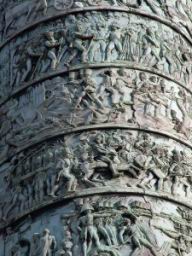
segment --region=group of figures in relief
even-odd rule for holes
[[[9,36],[13,34],[18,30],[23,28],[23,24],[29,24],[35,21],[35,20],[42,19],[42,15],[45,17],[55,15],[59,11],[66,11],[73,8],[78,8],[103,6],[103,7],[107,6],[128,8],[132,8],[146,12],[148,14],[154,14],[158,16],[163,17],[177,24],[180,28],[182,30],[190,36],[192,36],[191,32],[192,22],[191,9],[192,11],[192,5],[190,0],[158,0],[154,1],[150,0],[80,0],[48,0],[33,0],[31,1],[11,1],[3,3],[1,8],[2,16],[1,39],[2,40]]]
[[[191,158],[191,153],[189,149],[185,148],[171,140],[159,139],[146,133],[116,131],[112,131],[94,132],[91,134],[84,133],[80,136],[70,136],[62,143],[47,145],[33,153],[20,153],[18,157],[14,157],[11,161],[11,165],[9,173],[4,179],[3,191],[6,191],[6,197],[2,192],[1,209],[1,221],[4,222],[35,208],[35,209],[46,203],[50,202],[54,199],[58,199],[68,194],[88,188],[99,188],[117,185],[129,189],[134,189],[138,188],[171,195],[177,195],[184,200],[189,200],[192,192],[191,184],[192,178],[191,169],[192,165]]]
[[[36,29],[23,35],[4,47],[1,52],[2,69],[0,73],[0,76],[3,81],[1,95],[8,94],[25,83],[49,72],[66,68],[74,64],[83,63],[90,63],[111,62],[115,61],[122,62],[128,62],[140,65],[148,68],[152,68],[172,76],[187,84],[191,81],[191,48],[181,36],[168,27],[154,21],[134,15],[124,14],[117,12],[110,13],[108,12],[101,13],[87,12],[83,14],[73,15],[67,16],[64,20],[60,19],[42,26],[40,29]],[[8,63],[4,64],[4,58],[6,54],[6,47],[10,47],[10,57]],[[10,71],[9,77],[11,81],[4,75]]]
[[[150,128],[177,135],[184,139],[191,139],[192,122],[191,113],[192,102],[190,93],[179,85],[166,79],[140,71],[123,69],[104,69],[100,71],[87,70],[83,70],[79,72],[69,72],[68,78],[57,77],[30,88],[1,107],[1,123],[0,127],[1,135],[1,142],[0,159],[5,158],[9,153],[9,148],[17,148],[35,141],[40,137],[62,130],[81,126],[106,123],[120,123],[136,127]]]
[[[87,199],[76,204],[75,212],[65,213],[59,216],[61,224],[57,226],[62,227],[62,234],[59,238],[60,228],[55,236],[53,232],[46,228],[40,233],[34,233],[31,238],[22,235],[17,243],[7,250],[10,256],[63,256],[74,256],[78,255],[83,256],[138,256],[142,255],[153,256],[186,256],[190,255],[192,242],[191,231],[188,233],[181,229],[191,225],[191,219],[183,218],[183,214],[189,214],[187,210],[177,207],[176,211],[173,211],[172,216],[164,213],[163,211],[157,212],[152,212],[150,202],[144,202],[144,200],[133,200],[128,203],[127,200],[122,199],[118,200],[114,198],[109,200],[104,199],[93,202]],[[157,236],[162,236],[161,241],[157,241]],[[180,225],[180,229],[176,229],[176,225]],[[166,226],[168,224],[169,228]]]

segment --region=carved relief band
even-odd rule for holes
[[[189,64],[191,59],[191,47],[181,36],[169,27],[159,23],[155,23],[153,20],[130,14],[117,12],[87,12],[83,14],[72,15],[49,22],[39,27],[24,33],[13,40],[4,47],[0,53],[1,59],[0,64],[2,68],[0,71],[0,76],[3,81],[1,88],[1,98],[9,96],[11,92],[26,83],[57,71],[65,69],[78,64],[109,62],[115,62],[122,63],[127,62],[133,65],[138,65],[154,69],[181,81],[186,84],[191,84],[191,69]]]
[[[116,192],[115,188],[136,193],[151,193],[157,197],[162,198],[166,197],[173,201],[175,196],[177,196],[177,200],[187,205],[191,205],[190,199],[192,191],[191,182],[191,149],[171,139],[166,139],[162,136],[154,135],[142,132],[113,129],[112,130],[88,131],[80,134],[79,133],[58,138],[20,153],[14,157],[2,166],[3,183],[1,184],[2,192],[2,203],[1,222],[2,226],[9,223],[17,216],[21,217],[28,213],[55,202],[69,196],[77,196],[84,191],[89,194],[92,188],[97,188],[96,191],[101,193],[108,192],[110,187],[114,187],[113,192]],[[91,193],[95,193],[93,189]],[[6,191],[6,198],[4,194]]]
[[[128,197],[117,195],[112,196],[104,196],[102,199],[97,196],[84,199],[77,199],[73,202],[65,205],[65,208],[61,208],[44,213],[40,218],[29,218],[27,223],[17,227],[18,233],[16,236],[10,229],[7,238],[5,249],[6,255],[15,253],[26,252],[32,255],[42,255],[41,252],[47,252],[54,255],[78,255],[101,255],[114,256],[129,255],[179,255],[180,250],[185,255],[190,255],[191,251],[191,216],[188,208],[166,202],[164,204],[149,197]],[[54,217],[54,224],[47,220]],[[166,209],[172,209],[171,212]]]
[[[89,0],[80,1],[76,0],[53,0],[49,1],[45,0],[23,1],[16,1],[14,0],[0,4],[2,13],[1,32],[1,42],[7,38],[15,36],[18,32],[29,27],[52,18],[73,12],[82,12],[88,10],[100,10],[107,9],[111,11],[118,10],[116,11],[136,12],[143,16],[149,16],[153,18],[169,24],[171,26],[180,30],[183,34],[189,38],[191,38],[191,23],[192,25],[191,13],[192,5],[190,0],[153,0],[155,1],[147,0],[95,0],[97,1]]]
[[[11,99],[1,107],[2,118],[1,129],[1,159],[3,159],[8,141],[10,146],[14,144],[14,151],[25,145],[36,142],[41,137],[52,136],[53,133],[63,133],[75,128],[89,126],[97,124],[120,124],[129,125],[138,128],[159,130],[176,136],[181,139],[191,141],[191,131],[192,125],[191,112],[192,100],[191,93],[179,85],[169,80],[153,74],[136,70],[108,68],[99,70],[89,69],[81,70],[53,78],[28,88],[18,95]]]

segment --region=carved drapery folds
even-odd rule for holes
[[[192,203],[192,83],[192,30],[191,1],[187,0],[49,0],[1,0],[0,5],[1,12],[0,23],[0,247],[0,256],[135,256],[190,256],[192,252]]]

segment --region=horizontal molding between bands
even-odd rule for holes
[[[173,82],[189,92],[192,96],[192,91],[183,84],[174,78],[156,70],[157,69],[143,67],[138,65],[133,65],[129,63],[131,62],[121,61],[118,60],[115,62],[95,63],[91,64],[87,63],[74,66],[67,68],[62,69],[55,72],[50,72],[49,75],[42,76],[39,78],[25,84],[19,88],[15,90],[13,90],[12,94],[0,101],[0,107],[12,98],[16,97],[17,95],[31,87],[37,84],[53,78],[59,76],[67,74],[71,72],[77,71],[85,69],[92,69],[113,68],[124,68],[132,70],[147,72],[147,73],[159,76],[172,82]]]
[[[41,206],[35,207],[31,210],[27,211],[23,214],[19,215],[13,219],[1,226],[0,227],[0,233],[4,232],[4,230],[8,227],[16,225],[16,224],[29,216],[32,217],[33,215],[37,215],[42,214],[42,212],[51,206],[51,209],[53,209],[59,205],[64,204],[66,204],[68,201],[84,197],[91,197],[97,195],[102,195],[123,194],[124,196],[128,196],[132,195],[137,196],[146,196],[155,198],[160,200],[164,200],[179,205],[186,207],[192,210],[192,205],[190,202],[179,197],[175,198],[175,197],[169,194],[161,192],[162,193],[136,188],[118,187],[118,188],[110,186],[105,186],[107,187],[99,188],[94,188],[86,189],[82,191],[79,191],[71,193],[63,197],[60,197],[49,202],[44,202]]]
[[[143,127],[138,127],[132,126],[122,123],[117,124],[111,123],[106,123],[104,124],[99,124],[95,125],[83,126],[77,128],[73,128],[64,130],[63,129],[55,131],[45,136],[43,136],[37,141],[31,143],[22,147],[21,147],[17,150],[9,157],[1,161],[0,164],[1,165],[7,161],[15,155],[21,153],[21,152],[34,147],[40,144],[42,144],[46,141],[51,140],[55,138],[57,138],[61,136],[65,136],[70,135],[74,133],[75,134],[90,131],[96,130],[111,129],[116,129],[129,130],[133,131],[144,132],[159,135],[162,137],[166,137],[173,140],[178,142],[179,143],[184,145],[192,150],[192,144],[188,143],[188,142],[168,133],[153,129],[147,129]]]
[[[157,15],[145,13],[145,12],[137,10],[132,8],[128,8],[103,6],[99,6],[97,7],[91,7],[77,8],[66,11],[61,12],[58,14],[40,19],[37,21],[26,26],[22,29],[17,31],[17,32],[0,44],[0,50],[7,44],[16,37],[25,32],[28,30],[32,29],[42,23],[54,20],[58,18],[72,14],[74,14],[91,11],[114,11],[125,12],[127,13],[145,17],[149,18],[165,25],[166,25],[174,30],[182,36],[187,41],[192,45],[192,39],[186,35],[183,31],[180,30],[177,24],[172,22]]]

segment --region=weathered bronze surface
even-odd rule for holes
[[[0,191],[0,256],[192,256],[192,4],[190,0],[0,0]]]

